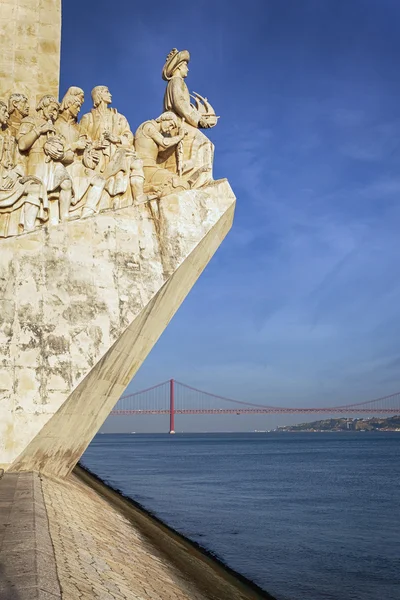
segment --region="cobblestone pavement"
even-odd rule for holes
[[[94,491],[73,476],[65,481],[54,481],[43,477],[42,486],[56,559],[58,575],[61,587],[63,600],[205,600],[204,596],[197,591],[190,582],[163,557],[156,548],[140,534],[125,517],[121,515]]]
[[[40,479],[38,475],[33,473],[6,473],[0,480],[0,600],[60,600],[61,597],[53,549],[48,527],[48,521],[44,504]]]

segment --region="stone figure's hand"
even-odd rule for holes
[[[88,142],[84,139],[79,139],[74,145],[74,150],[85,150],[87,143]]]
[[[48,121],[42,125],[39,130],[40,134],[45,134],[49,132],[51,132],[55,133],[56,130],[55,129],[53,123],[50,122],[52,121]]]
[[[83,162],[84,166],[91,169],[95,169],[98,165],[100,161],[100,152],[96,150],[89,144],[85,149],[83,156]]]
[[[57,161],[58,160],[62,159],[64,156],[64,151],[61,150],[52,146],[48,146],[46,150],[47,150],[47,153],[52,159]]]
[[[133,148],[129,148],[125,149],[125,155],[129,157],[131,157],[135,159],[137,158],[137,154],[135,149]]]
[[[91,155],[92,158],[95,163],[98,164],[100,161],[100,153],[98,151],[94,150],[92,150]]]
[[[181,125],[178,129],[178,138],[179,136],[182,140],[187,134],[188,136],[188,131],[182,126]]]
[[[2,187],[4,190],[8,190],[12,189],[18,178],[18,175],[15,173],[11,173],[3,180],[3,184]]]
[[[110,142],[111,143],[116,144],[120,143],[120,138],[116,136],[114,136],[111,132],[107,131],[106,130],[103,134],[104,139]]]

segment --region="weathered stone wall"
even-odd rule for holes
[[[22,93],[28,96],[34,104],[45,94],[51,94],[58,97],[61,35],[61,0],[0,0],[0,74],[2,99],[7,99],[11,93]]]
[[[66,475],[75,464],[107,416],[167,324],[231,227],[235,199],[227,181],[223,180],[203,189],[187,191],[164,198],[157,207],[144,204],[102,213],[92,218],[69,222],[0,241],[0,464],[22,470],[37,470],[54,475]]]

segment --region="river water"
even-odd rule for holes
[[[400,433],[346,432],[342,433],[288,433],[141,435],[97,435],[81,460],[85,466],[154,513],[174,528],[214,553],[232,568],[246,576],[280,600],[400,600]]]

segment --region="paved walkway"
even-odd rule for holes
[[[46,478],[33,473],[6,473],[0,480],[0,600],[252,600],[266,597],[240,583],[224,572],[210,559],[200,558],[187,543],[169,533],[142,513],[120,512],[100,494],[112,492],[103,486],[98,494],[98,487],[87,485],[84,480],[74,475],[63,481]],[[134,515],[131,522],[123,514]]]
[[[102,498],[75,477],[71,477],[66,481],[55,481],[43,478],[43,493],[45,499],[63,599],[68,600],[205,600],[189,581],[164,558],[157,551],[130,523]]]
[[[6,473],[0,480],[0,600],[59,600],[61,596],[57,575],[52,543],[49,534],[48,523],[39,476],[32,473],[10,474]]]

